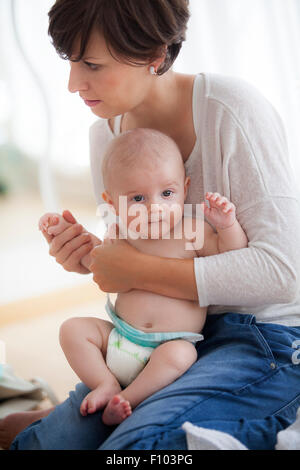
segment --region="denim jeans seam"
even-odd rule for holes
[[[183,411],[180,412],[176,415],[171,417],[169,421],[164,424],[168,425],[174,421],[184,414],[187,413],[195,407],[201,403],[201,404],[223,394],[224,392],[222,391],[220,392],[218,392],[212,396],[209,397],[203,400],[200,400],[195,403],[194,403],[188,408]]]
[[[276,367],[276,369],[274,369],[270,370],[270,372],[263,376],[259,378],[252,382],[245,385],[240,388],[233,391],[230,393],[236,394],[251,386],[255,385],[267,379],[268,379],[277,374],[283,369],[287,368],[291,368],[298,367],[293,364],[292,363],[290,364],[284,364]]]
[[[272,416],[275,416],[282,413],[283,412],[289,407],[298,401],[299,401],[299,407],[300,405],[300,392],[296,397],[287,404],[282,407],[274,413],[273,412]]]
[[[272,351],[267,341],[261,332],[256,324],[252,324],[253,330],[252,330],[256,337],[259,341],[261,345],[265,351],[266,355],[267,355],[267,359],[273,361],[275,364],[276,362],[276,361]]]
[[[234,396],[236,395],[250,386],[252,386],[264,381],[264,380],[268,379],[279,372],[282,368],[287,367],[285,366],[281,366],[283,367],[277,367],[277,369],[273,370],[272,370],[267,374],[260,377],[260,378],[231,391],[222,391],[217,393],[212,396],[211,396],[204,400],[197,401],[197,402],[192,404],[189,408],[182,411],[175,416],[171,416],[173,417],[165,424],[167,425],[172,421],[173,421],[180,417],[182,414],[187,413],[195,407],[204,402],[223,394],[230,394]],[[289,368],[291,366],[289,365],[288,365]]]

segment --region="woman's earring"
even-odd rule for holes
[[[156,73],[154,66],[150,66],[150,74],[153,75],[157,75],[157,71]]]

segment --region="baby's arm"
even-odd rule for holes
[[[203,247],[199,255],[204,256],[209,256],[228,251],[244,248],[248,246],[248,240],[244,231],[236,218],[236,209],[233,203],[232,203],[225,197],[220,196],[220,194],[207,192],[206,197],[210,204],[210,209],[202,202],[202,206],[206,219],[215,226],[217,233],[215,233],[211,226],[207,223],[204,224],[204,242]]]
[[[57,236],[65,230],[72,225],[71,223],[66,221],[63,216],[57,213],[46,213],[40,218],[39,223],[39,229],[45,231],[50,235]],[[88,232],[86,232],[87,237],[89,237],[92,244],[90,252],[97,245],[101,244],[101,240],[94,235]],[[86,254],[81,260],[81,264],[88,269],[91,261],[90,253]]]

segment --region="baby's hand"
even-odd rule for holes
[[[215,193],[207,192],[205,198],[210,202],[210,208],[207,207],[205,203],[201,204],[204,214],[208,221],[214,225],[216,229],[224,229],[228,228],[233,225],[236,219],[236,209],[234,204],[229,201],[226,197],[222,197],[219,193]]]
[[[72,224],[66,221],[60,214],[56,213],[46,213],[40,218],[39,223],[39,229],[43,231],[48,233],[48,235],[53,235],[55,236],[59,234]]]

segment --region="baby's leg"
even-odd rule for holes
[[[185,340],[173,340],[162,344],[155,349],[151,355],[149,361],[145,367],[130,385],[125,388],[121,393],[111,398],[106,407],[103,413],[102,419],[105,424],[110,425],[118,424],[124,420],[124,410],[128,414],[128,407],[134,408],[145,399],[159,390],[165,387],[173,382],[183,374],[197,359],[197,352],[195,346],[191,343]]]
[[[83,416],[96,411],[104,407],[113,396],[121,391],[121,387],[117,380],[108,368],[105,362],[108,338],[110,333],[114,326],[111,322],[95,318],[90,318],[79,317],[66,320],[61,326],[59,338],[61,346],[71,367],[86,386],[92,390],[85,398],[81,404],[80,411]]]

